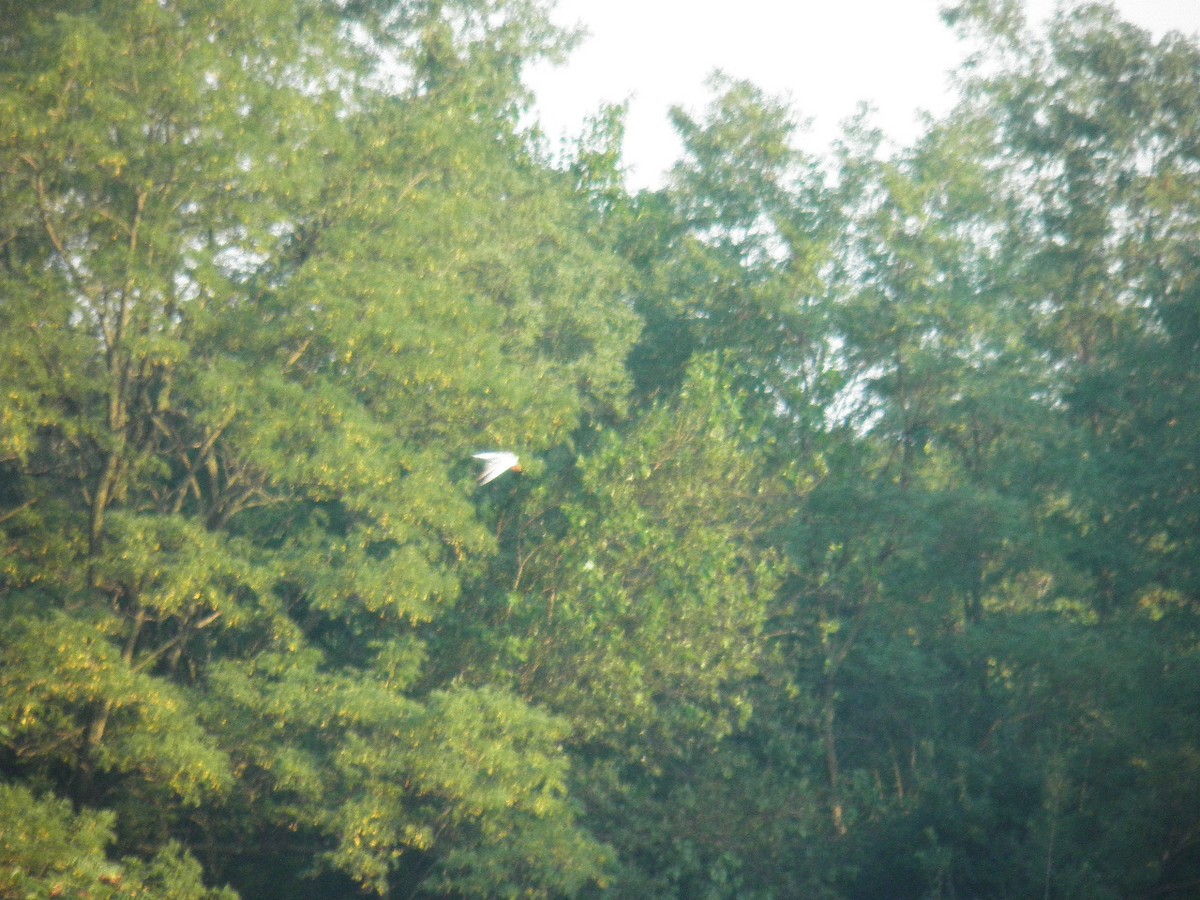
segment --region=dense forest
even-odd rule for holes
[[[554,27],[544,0],[0,0],[0,791],[0,897],[170,900],[459,897],[800,898],[855,900],[1193,898],[1200,884],[1200,44],[1177,33],[1156,40],[1103,5],[1076,6],[1034,29],[1013,0],[967,0],[944,14],[967,48],[957,107],[904,149],[886,144],[865,114],[819,159],[798,150],[800,111],[748,83],[714,75],[706,109],[673,111],[683,150],[663,189],[630,191],[623,178],[621,108],[601,109],[569,147],[539,133],[524,75],[530,64],[567,55],[577,36]],[[523,469],[477,486],[477,451],[518,452]]]

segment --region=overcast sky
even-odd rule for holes
[[[539,99],[538,116],[550,139],[578,133],[582,120],[605,102],[630,101],[625,152],[631,187],[655,186],[680,151],[667,115],[672,104],[700,113],[708,98],[704,82],[714,69],[749,80],[774,95],[785,95],[799,116],[813,121],[802,145],[816,153],[824,150],[863,100],[878,108],[875,122],[899,142],[908,142],[920,132],[917,111],[946,112],[951,104],[947,74],[960,63],[964,50],[937,14],[945,0],[575,0],[558,0],[555,18],[561,24],[582,24],[591,33],[563,68],[535,68],[529,80]],[[1160,35],[1171,28],[1192,35],[1200,33],[1200,0],[1120,0],[1115,4],[1125,18]],[[1053,0],[1035,0],[1027,5],[1031,17],[1042,18],[1053,8]]]

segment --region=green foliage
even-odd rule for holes
[[[145,898],[149,900],[235,900],[236,894],[227,889],[215,890],[203,887],[201,866],[177,844],[168,844],[147,861],[130,857],[115,862],[107,857],[104,850],[112,840],[113,814],[101,812],[73,812],[68,802],[48,796],[39,797],[23,786],[0,784],[0,816],[7,825],[0,833],[0,896],[7,898],[49,898],[69,896],[103,898]]]
[[[682,743],[725,735],[750,713],[744,698],[728,688],[754,671],[756,635],[778,579],[771,551],[753,545],[764,524],[772,484],[747,453],[740,430],[748,428],[711,360],[695,366],[676,402],[649,410],[626,437],[604,440],[593,456],[580,462],[580,486],[573,500],[554,510],[564,533],[552,536],[534,529],[520,539],[554,543],[530,548],[516,588],[505,600],[503,628],[513,634],[497,664],[511,671],[521,691],[572,718],[579,737],[606,742],[623,733],[631,756],[674,754]]]
[[[669,188],[658,196],[641,196],[623,248],[640,273],[636,303],[647,327],[629,363],[642,395],[678,390],[693,354],[720,353],[724,368],[737,374],[736,389],[777,413],[780,406],[810,427],[831,386],[826,364],[827,311],[817,302],[823,292],[820,273],[830,254],[823,210],[826,198],[817,163],[792,149],[788,141],[797,127],[785,105],[746,83],[715,75],[710,84],[716,95],[701,121],[676,108],[672,115],[686,154],[673,170]]]
[[[150,677],[129,664],[104,636],[104,630],[116,628],[114,622],[82,622],[59,613],[43,619],[30,617],[10,618],[0,681],[0,720],[5,726],[5,743],[16,757],[30,761],[72,763],[89,753],[96,768],[137,773],[140,778],[190,805],[227,790],[231,782],[228,760],[195,720],[186,694],[171,683]],[[112,736],[104,740],[109,721],[113,726]]]
[[[462,460],[483,443],[536,451],[563,441],[583,419],[620,408],[626,377],[621,361],[636,322],[620,305],[597,302],[621,280],[620,264],[592,241],[566,178],[535,166],[511,126],[523,62],[562,43],[539,8],[524,4],[475,4],[379,17],[380,8],[267,1],[229,6],[194,1],[13,12],[3,73],[4,321],[3,493],[5,634],[3,692],[5,766],[50,781],[82,805],[110,805],[119,812],[118,840],[133,847],[160,846],[173,835],[237,841],[282,830],[325,843],[318,857],[381,894],[406,851],[440,863],[445,884],[485,894],[505,880],[557,892],[597,876],[603,855],[573,823],[553,723],[514,700],[493,714],[508,725],[488,731],[495,754],[526,755],[524,779],[503,790],[483,776],[493,763],[468,752],[489,726],[419,681],[426,654],[420,628],[451,610],[463,578],[494,550],[469,498]],[[382,90],[379,67],[388,52],[413,62],[409,83]],[[439,779],[431,754],[453,735],[464,756]],[[375,832],[371,796],[394,798]],[[499,854],[497,834],[519,832],[525,843]]]
[[[68,892],[79,895],[92,888],[100,889],[105,897],[118,896],[112,886],[120,881],[120,867],[106,858],[104,848],[112,839],[113,814],[92,812],[75,815],[67,801],[35,796],[27,787],[4,785],[0,787],[0,797],[6,826],[0,836],[0,895],[13,898],[62,896]]]
[[[211,897],[300,897],[1090,897],[1185,896],[1200,878],[1199,620],[1200,299],[1200,48],[1179,34],[1156,41],[1100,5],[1066,9],[1039,35],[1010,2],[960,2],[946,17],[980,45],[963,74],[964,102],[911,147],[889,153],[863,119],[822,163],[795,150],[797,121],[785,102],[718,74],[707,109],[671,113],[684,150],[666,189],[629,196],[622,185],[622,109],[600,109],[570,157],[555,161],[520,124],[529,104],[521,70],[572,45],[536,0],[50,2],[0,3],[0,655],[0,897]],[[498,447],[521,453],[522,471],[476,488],[470,454]]]

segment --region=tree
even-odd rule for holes
[[[794,112],[749,84],[716,77],[707,110],[672,114],[685,148],[667,189],[628,196],[621,183],[621,109],[601,110],[572,153],[556,159],[520,123],[528,105],[521,69],[571,45],[533,0],[76,2],[57,0],[34,11],[0,3],[0,356],[0,895],[184,897],[502,896],[837,897],[1186,896],[1200,875],[1197,847],[1197,350],[1197,47],[1177,35],[1155,42],[1101,6],[1064,10],[1044,36],[1027,32],[1013,2],[965,2],[949,15],[984,42],[963,73],[964,102],[911,147],[885,154],[864,121],[851,127],[828,168],[794,150]],[[525,471],[476,487],[471,454],[501,447],[520,453]]]
[[[0,833],[0,896],[7,898],[82,896],[101,898],[141,897],[168,900],[234,900],[233,891],[204,889],[200,879],[200,865],[175,844],[169,844],[147,862],[132,857],[116,862],[106,857],[105,846],[113,841],[113,814],[85,811],[75,814],[67,801],[37,796],[27,788],[0,784],[0,804],[6,826]]]
[[[715,75],[709,83],[716,96],[700,120],[677,108],[671,113],[686,155],[672,170],[670,187],[659,195],[641,195],[624,251],[640,274],[636,307],[646,320],[646,329],[629,363],[641,395],[672,392],[678,387],[693,354],[720,354],[726,368],[739,374],[735,386],[769,409],[779,405],[808,430],[819,424],[819,409],[831,390],[828,366],[821,275],[829,256],[822,180],[816,162],[795,150],[791,140],[798,127],[786,105],[749,84]]]
[[[329,6],[267,0],[226,8],[198,2],[14,10],[4,72],[4,292],[3,526],[7,560],[0,588],[8,622],[0,693],[7,772],[48,782],[82,806],[114,809],[118,849],[164,846],[173,836],[199,847],[284,845],[284,857],[315,856],[380,894],[394,877],[466,893],[561,892],[599,875],[606,853],[573,823],[556,721],[504,693],[420,682],[426,628],[459,598],[462,577],[495,549],[466,491],[468,451],[486,440],[535,451],[562,441],[581,419],[621,402],[632,315],[604,299],[618,268],[582,229],[561,177],[537,169],[511,123],[520,59],[556,40],[532,6],[467,4],[410,23],[365,5]],[[420,35],[431,54],[403,90],[379,85],[378,54]],[[503,761],[505,786],[485,775]]]

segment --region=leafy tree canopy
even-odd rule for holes
[[[909,147],[889,152],[864,118],[821,160],[796,150],[796,114],[751,84],[714,75],[708,107],[671,113],[684,150],[664,189],[630,194],[622,183],[622,108],[600,109],[574,149],[556,158],[526,121],[525,66],[566,53],[575,41],[537,0],[62,0],[0,3],[0,453],[0,897],[324,898],[347,897],[1187,897],[1199,880],[1200,398],[1200,46],[1179,34],[1156,40],[1099,4],[1063,8],[1044,33],[1030,29],[1017,2],[962,2],[945,15],[976,51],[960,74],[963,102]],[[518,452],[522,471],[476,486],[473,452]]]

